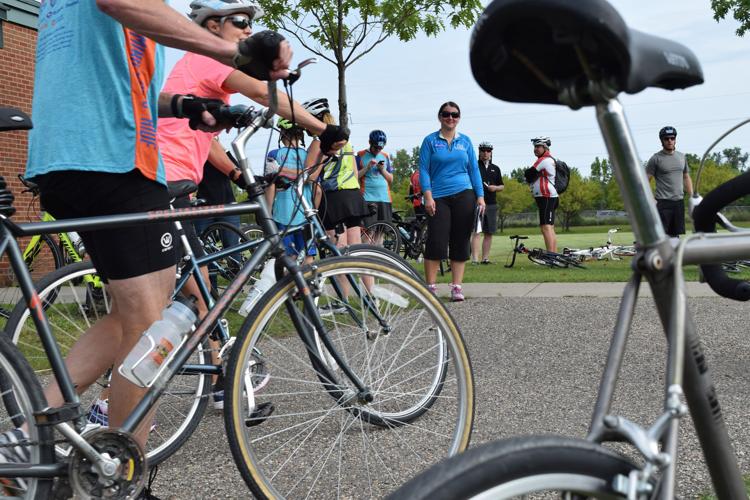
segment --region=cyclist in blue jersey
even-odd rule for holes
[[[286,77],[292,53],[288,43],[278,34],[264,31],[238,43],[214,36],[165,4],[162,0],[101,0],[74,2],[41,2],[33,106],[35,126],[30,134],[27,173],[40,187],[42,203],[58,219],[154,210],[168,208],[164,169],[155,139],[157,116],[187,117],[195,127],[208,131],[226,128],[211,114],[222,102],[188,96],[160,94],[163,69],[162,44],[203,54],[263,80]],[[113,297],[112,312],[88,329],[70,350],[66,363],[77,389],[82,392],[111,366],[119,366],[145,329],[161,316],[175,284],[175,243],[170,224],[152,225],[80,233],[90,256]],[[145,392],[113,371],[109,412],[111,427],[119,426]],[[45,390],[49,406],[59,406],[63,401],[56,385]],[[151,424],[146,418],[136,434],[139,441],[144,444]],[[9,439],[3,434],[0,444]]]
[[[371,214],[363,220],[363,226],[366,227],[376,222],[391,222],[392,216],[392,208],[391,185],[393,181],[393,169],[390,157],[383,149],[387,140],[386,134],[380,130],[373,130],[369,136],[369,148],[358,152],[356,157],[357,163],[357,173],[364,199],[367,204]]]
[[[425,210],[428,216],[428,234],[424,252],[425,278],[431,291],[437,292],[436,281],[440,260],[450,258],[452,276],[451,301],[463,301],[462,282],[466,263],[470,255],[470,239],[475,213],[483,214],[485,206],[483,185],[473,145],[469,137],[457,132],[457,126],[461,116],[460,109],[456,103],[449,101],[440,106],[438,114],[441,129],[429,135],[423,140],[420,151],[420,182],[424,197]]]

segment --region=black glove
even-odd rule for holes
[[[343,128],[339,126],[329,124],[319,136],[321,152],[325,154],[331,150],[333,143],[343,140],[349,140],[349,131],[347,128]]]
[[[241,170],[239,169],[235,169],[230,177],[233,183],[239,187],[244,190],[247,188],[247,184]]]
[[[221,120],[224,119],[220,114],[220,108],[226,104],[218,99],[208,99],[195,96],[191,94],[185,95],[176,94],[172,96],[171,105],[172,114],[176,118],[188,118],[190,129],[197,130],[199,125],[203,124],[202,115],[203,111],[208,111],[217,121],[221,126]],[[232,123],[227,123],[226,127],[232,126]]]
[[[233,61],[235,68],[250,76],[260,80],[270,80],[270,73],[273,62],[279,55],[280,45],[285,39],[282,35],[272,31],[263,31],[254,34],[238,43],[238,52],[234,55]]]
[[[539,176],[539,172],[533,167],[529,167],[524,171],[524,175],[525,179],[528,184],[532,184],[537,180]]]

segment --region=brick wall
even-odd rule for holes
[[[36,30],[8,22],[3,22],[4,45],[0,50],[0,106],[17,108],[31,115],[35,58],[34,58],[37,35]],[[17,175],[24,172],[27,154],[27,131],[15,131],[0,133],[0,173],[10,185],[16,197],[17,214],[13,219],[20,220],[27,220],[26,211],[30,198],[26,195],[21,195],[22,186],[18,180]]]

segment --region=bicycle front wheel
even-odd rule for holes
[[[593,499],[621,499],[627,496],[613,489],[613,479],[619,475],[626,477],[636,466],[621,456],[599,445],[581,440],[551,436],[538,437],[532,436],[493,442],[470,450],[458,456],[450,458],[409,481],[391,495],[389,499],[434,500],[454,500],[474,498],[491,499],[560,498]]]
[[[419,281],[375,259],[342,257],[326,259],[304,273],[313,293],[319,293],[319,304],[334,304],[321,319],[327,336],[346,365],[360,378],[374,397],[369,403],[353,395],[358,392],[337,361],[318,339],[323,335],[313,327],[312,318],[317,312],[305,310],[291,276],[286,277],[265,294],[241,329],[230,358],[227,375],[228,406],[225,415],[229,444],[244,479],[255,495],[261,498],[329,498],[334,491],[340,497],[381,497],[431,463],[464,450],[468,444],[473,418],[473,384],[470,364],[462,336],[447,310]],[[338,279],[354,279],[361,294],[352,293],[347,302],[337,296],[333,282]],[[260,356],[269,374],[264,390],[256,392],[251,369]],[[263,422],[253,411],[263,407],[274,410]]]
[[[398,254],[401,248],[401,241],[400,236],[397,230],[392,224],[385,222],[377,222],[366,227],[362,231],[362,242],[364,243],[381,246],[390,251]]]
[[[111,298],[89,260],[63,267],[43,278],[37,285],[37,292],[45,310],[51,331],[63,355],[67,355],[70,349],[83,333],[94,328],[110,329],[105,319],[112,306]],[[154,424],[147,443],[147,457],[150,465],[157,464],[172,455],[191,435],[204,413],[210,388],[210,377],[202,374],[175,375],[159,401]],[[6,327],[6,332],[12,342],[18,346],[41,381],[45,383],[51,380],[51,373],[46,354],[41,344],[37,330],[25,304],[22,300],[14,309]],[[82,406],[90,422],[104,425],[108,423],[107,415],[98,408],[99,400],[108,399],[109,374],[104,374],[81,395]],[[194,364],[210,363],[209,353],[201,345],[188,362]],[[53,303],[48,303],[48,297],[57,297]],[[104,330],[103,335],[111,333]]]

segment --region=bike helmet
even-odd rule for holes
[[[279,118],[276,124],[281,134],[290,137],[301,137],[303,133],[303,129],[291,121],[284,118]]]
[[[302,107],[307,111],[314,116],[320,120],[325,113],[330,113],[330,109],[327,98],[315,98],[309,100],[302,103]]]
[[[249,0],[193,0],[190,4],[191,11],[187,16],[197,24],[203,26],[207,19],[215,17],[223,17],[239,13],[244,13],[248,15],[251,20],[257,19],[263,15],[263,11],[259,4]]]
[[[677,136],[677,132],[675,128],[671,126],[664,126],[659,132],[659,136],[660,140],[665,138],[666,137],[675,137]]]
[[[387,139],[385,132],[381,130],[372,130],[369,135],[369,144],[384,147]]]
[[[479,151],[493,151],[493,145],[490,143],[485,141],[480,143],[478,147]]]
[[[531,141],[534,146],[542,145],[548,148],[551,146],[551,141],[549,137],[545,136],[538,136],[540,137],[532,138]]]

